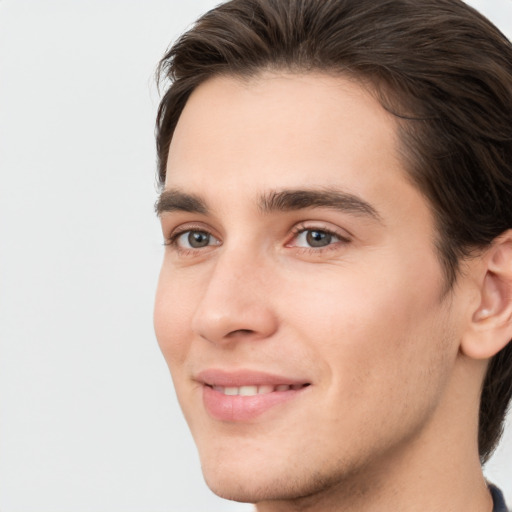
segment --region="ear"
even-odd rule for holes
[[[481,257],[480,277],[478,281],[480,302],[476,310],[472,311],[472,316],[469,327],[465,333],[461,342],[461,349],[464,354],[474,359],[489,359],[505,347],[512,338],[512,230],[508,230],[493,241],[490,247]]]

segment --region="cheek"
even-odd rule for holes
[[[411,368],[432,365],[431,359],[439,358],[439,340],[445,337],[446,309],[441,303],[441,286],[435,277],[439,271],[437,262],[422,262],[424,273],[418,272],[418,267],[409,269],[404,265],[387,265],[366,267],[365,272],[358,272],[353,269],[332,268],[324,275],[304,276],[301,287],[289,289],[288,312],[290,328],[305,336],[318,358],[326,362],[328,378],[335,383],[336,388],[354,388],[353,380],[358,381],[357,393],[363,393],[368,386],[376,386],[379,390],[383,384],[394,386],[393,380],[402,380],[411,372]]]
[[[294,299],[289,306],[290,329],[295,329],[294,334],[310,347],[309,359],[322,367],[319,389],[326,403],[315,413],[319,418],[315,424],[320,438],[337,439],[341,449],[367,450],[377,448],[371,444],[384,437],[391,443],[420,426],[435,408],[441,397],[455,355],[447,340],[447,311],[440,301],[439,287],[427,279],[410,287],[410,279],[395,273],[392,277],[384,277],[367,272],[359,275],[352,272],[341,281],[333,279],[315,279],[315,287],[303,282],[307,294],[293,289],[290,294]],[[346,439],[351,439],[354,446],[347,448],[344,444]]]
[[[194,311],[194,301],[189,287],[181,286],[180,281],[163,267],[161,271],[155,299],[154,316],[154,325],[156,337],[162,352],[169,367],[173,370],[184,362],[188,353],[191,339],[189,334],[192,316]]]

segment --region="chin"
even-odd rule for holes
[[[235,501],[251,503],[255,503],[264,499],[269,499],[268,496],[273,494],[272,489],[277,477],[276,473],[281,473],[280,468],[276,468],[275,464],[269,464],[268,459],[266,463],[262,465],[262,461],[250,456],[251,451],[239,446],[236,450],[224,447],[226,449],[208,450],[206,454],[200,450],[201,465],[204,478],[211,491],[223,498]]]
[[[260,454],[264,457],[247,457],[248,453],[241,449],[236,456],[229,457],[225,452],[219,451],[216,457],[202,457],[202,470],[207,486],[219,497],[230,500],[247,503],[256,503],[285,500],[307,502],[309,497],[317,495],[339,486],[341,481],[350,480],[349,475],[339,468],[328,470],[325,465],[322,472],[290,462],[290,458],[285,456],[274,458]]]
[[[271,498],[267,497],[271,494],[270,489],[258,482],[255,482],[251,477],[245,478],[239,475],[238,477],[227,477],[216,474],[209,475],[208,472],[203,471],[205,482],[213,493],[222,498],[229,500],[246,503],[257,503]]]
[[[252,448],[237,442],[238,446],[226,447],[205,451],[199,450],[203,475],[207,485],[214,493],[223,498],[235,501],[251,503],[275,499],[282,499],[283,493],[288,494],[286,489],[291,483],[289,468],[285,467],[286,457],[280,462],[263,453],[265,450],[254,452]]]
[[[276,476],[275,471],[270,474],[262,475],[258,475],[248,468],[244,474],[232,475],[222,475],[217,471],[208,472],[203,470],[203,474],[206,482],[211,491],[222,498],[234,501],[248,503],[257,503],[265,501],[284,500],[292,500],[306,496],[312,493],[317,493],[316,489],[309,490],[304,488],[296,481],[296,477],[289,474],[284,477]]]

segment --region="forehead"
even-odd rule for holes
[[[209,195],[225,198],[231,193],[246,197],[259,195],[267,189],[318,187],[337,187],[360,196],[389,195],[390,199],[396,195],[396,187],[410,185],[399,156],[396,119],[383,108],[370,92],[357,82],[345,77],[316,73],[305,74],[267,73],[245,80],[227,76],[215,77],[200,85],[189,98],[178,123],[171,143],[167,165],[166,188],[177,188],[189,191],[207,190]]]

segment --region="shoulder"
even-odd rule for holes
[[[489,484],[488,486],[493,498],[494,505],[493,512],[508,512],[503,495],[500,489],[492,484]]]

